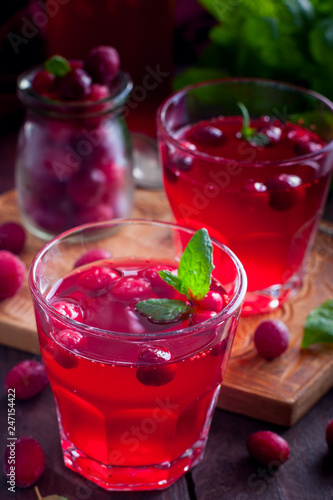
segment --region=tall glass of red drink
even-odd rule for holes
[[[194,231],[177,225],[153,221],[120,219],[111,222],[86,225],[64,233],[45,245],[37,255],[31,267],[29,280],[34,302],[41,352],[55,399],[65,465],[107,490],[144,490],[164,488],[173,483],[202,458],[211,420],[220,386],[229,356],[246,288],[246,275],[237,257],[221,243],[212,240],[215,267],[206,301],[196,305],[190,313],[173,321],[160,322],[140,315],[135,307],[138,301],[149,298],[178,299],[180,294],[158,277],[157,270],[168,269],[176,273],[183,250]]]
[[[158,131],[161,156],[164,168],[164,184],[171,207],[178,223],[196,228],[207,227],[212,236],[223,242],[235,252],[243,264],[248,277],[248,292],[244,303],[243,314],[267,313],[279,306],[286,298],[291,297],[301,288],[307,259],[319,224],[329,186],[333,165],[333,104],[321,95],[287,84],[256,79],[225,79],[191,86],[176,92],[165,101],[158,111]],[[249,112],[248,123],[242,115],[241,110]]]

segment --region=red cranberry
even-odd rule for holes
[[[188,139],[190,139],[193,143],[206,146],[215,147],[221,145],[223,138],[223,132],[219,129],[210,125],[198,127],[192,130]]]
[[[57,332],[56,339],[59,344],[70,351],[75,350],[82,350],[86,349],[87,345],[87,339],[80,332],[68,329]]]
[[[90,94],[92,81],[91,78],[83,69],[73,68],[72,70],[61,78],[60,85],[60,89],[61,95],[64,99],[73,100],[84,100],[88,98]]]
[[[290,335],[288,328],[282,321],[276,320],[265,320],[260,323],[255,332],[254,337],[254,342],[259,355],[267,360],[271,360],[279,356],[287,349],[289,341]]]
[[[144,385],[149,386],[159,386],[166,385],[174,379],[176,375],[176,365],[173,363],[168,363],[172,358],[170,351],[163,347],[148,347],[141,352],[138,358],[136,375],[138,380]]]
[[[192,325],[196,325],[212,318],[216,316],[218,314],[214,311],[202,310],[204,311],[199,311],[194,313],[191,319],[191,321]]]
[[[266,181],[266,185],[270,192],[270,196],[269,203],[272,208],[278,211],[288,210],[296,205],[299,200],[299,192],[298,188],[302,185],[302,179],[296,175],[288,174],[278,174],[271,177]]]
[[[164,170],[165,180],[171,184],[173,184],[177,182],[180,175],[180,174],[179,170],[175,169],[174,169],[168,165],[165,165]]]
[[[32,88],[36,93],[41,95],[48,96],[54,92],[55,88],[55,76],[47,71],[45,70],[39,70],[35,75],[32,81]]]
[[[24,400],[29,399],[42,391],[48,383],[48,379],[45,370],[44,365],[38,361],[32,360],[25,360],[15,365],[7,374],[5,381],[5,387],[8,391],[9,388],[15,389],[15,396],[17,399]]]
[[[101,199],[104,192],[106,179],[104,173],[98,169],[91,169],[83,173],[80,172],[74,175],[70,180],[67,187],[67,191],[70,197],[77,205],[86,206],[95,206]]]
[[[25,243],[26,235],[22,225],[15,222],[7,222],[0,225],[0,250],[6,250],[16,254],[19,254],[23,249]]]
[[[109,89],[107,86],[95,83],[91,85],[91,89],[90,93],[89,98],[92,101],[96,101],[108,98],[110,95]]]
[[[201,300],[196,302],[197,307],[202,310],[219,312],[222,310],[223,306],[223,299],[219,292],[213,291],[208,291],[205,297]]]
[[[64,301],[58,300],[56,302],[52,303],[52,307],[53,307],[62,315],[80,322],[83,320],[83,312],[80,306],[79,305]]]
[[[108,204],[103,203],[99,203],[98,205],[91,207],[82,207],[74,213],[74,218],[75,224],[78,225],[85,224],[93,222],[100,222],[112,219],[114,216],[114,212],[112,207]]]
[[[317,152],[322,149],[322,145],[313,141],[310,141],[306,142],[300,142],[295,144],[294,149],[295,153],[298,155],[304,155],[312,153]]]
[[[109,251],[97,248],[88,251],[79,257],[76,261],[74,265],[74,269],[75,268],[86,265],[86,264],[100,260],[107,259],[111,258],[111,254]]]
[[[73,69],[82,69],[84,68],[84,64],[82,60],[71,60],[70,62],[69,60],[70,67]]]
[[[5,299],[14,295],[21,289],[24,283],[25,278],[25,274],[26,268],[24,263],[15,255],[5,250],[0,250],[0,300]]]
[[[224,355],[227,349],[228,345],[229,336],[226,336],[222,341],[218,343],[213,347],[210,354],[217,357],[218,356]]]
[[[248,193],[263,193],[267,191],[267,187],[263,183],[255,181],[249,181],[243,186],[243,190]]]
[[[114,270],[108,267],[94,267],[80,274],[77,280],[77,285],[88,291],[103,293],[107,292],[116,281],[119,280],[119,274]]]
[[[120,60],[119,55],[116,49],[112,47],[108,46],[99,46],[91,50],[88,55],[85,64],[85,68],[88,73],[93,77],[94,82],[102,84],[107,84],[111,82],[115,77],[119,71],[120,65]]]
[[[275,126],[271,125],[260,129],[259,132],[266,135],[270,141],[270,143],[276,143],[280,141],[282,135],[282,131],[280,127]]]
[[[22,488],[26,488],[34,484],[42,474],[45,468],[45,458],[44,453],[38,441],[30,437],[20,437],[15,443],[15,485]],[[8,476],[10,474],[11,466],[11,449],[8,445],[6,449],[5,458],[5,471]]]
[[[250,435],[246,443],[248,451],[251,457],[266,466],[279,466],[288,460],[290,452],[288,443],[280,436],[273,432],[269,431],[260,431]]]
[[[47,343],[44,348],[63,369],[72,369],[78,366],[78,360],[72,350],[81,351],[87,349],[87,339],[79,332],[69,329],[65,329],[54,332],[53,335],[56,342],[52,343]]]
[[[328,448],[330,452],[333,452],[333,420],[331,420],[328,424],[326,428],[326,434],[325,432],[326,441]]]
[[[143,278],[129,277],[124,277],[115,284],[112,289],[112,294],[117,298],[123,300],[130,300],[135,298],[140,299],[148,296],[152,294],[151,283],[150,285],[149,281]]]
[[[189,156],[185,156],[180,154],[175,154],[172,159],[173,165],[176,169],[178,169],[182,171],[190,171],[193,165],[193,158]]]
[[[151,283],[153,290],[158,296],[162,296],[168,298],[174,297],[176,291],[162,279],[159,275],[159,271],[166,271],[175,272],[175,268],[171,266],[165,265],[155,265],[157,266],[150,267],[141,272],[140,275],[145,278]]]

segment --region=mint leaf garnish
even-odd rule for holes
[[[139,312],[148,317],[153,321],[158,322],[172,322],[176,321],[189,314],[191,307],[181,300],[167,299],[149,299],[141,301],[136,304],[136,308]]]
[[[212,255],[213,251],[212,245],[207,230],[204,228],[196,232],[191,239],[185,249],[181,258],[178,270],[178,276],[176,277],[169,271],[160,271],[159,274],[161,278],[181,293],[185,295],[190,299],[197,300],[203,299],[209,290],[211,281],[211,273],[214,268]]]
[[[55,55],[49,59],[44,63],[44,68],[50,73],[57,77],[61,77],[65,75],[71,71],[71,68],[69,62],[63,57],[59,55]]]
[[[243,125],[241,131],[241,137],[246,140],[251,144],[255,146],[265,146],[269,144],[270,140],[267,135],[263,134],[264,133],[257,132],[257,129],[250,126],[250,116],[248,111],[246,107],[243,103],[239,102],[237,104],[241,111],[243,118]]]
[[[318,307],[313,309],[306,318],[302,343],[302,349],[316,343],[333,343],[333,300],[328,300]]]

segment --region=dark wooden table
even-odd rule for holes
[[[56,416],[50,386],[30,401],[16,401],[16,436],[29,435],[39,440],[46,456],[46,469],[37,484],[43,496],[54,494],[62,495],[70,500],[249,500],[326,500],[333,499],[333,456],[328,454],[325,439],[325,429],[327,424],[333,417],[333,390],[328,394],[304,417],[293,428],[282,428],[221,410],[215,411],[205,455],[203,461],[171,487],[164,491],[131,493],[106,492],[65,467],[62,458]],[[37,500],[33,487],[26,489],[16,488],[15,494],[8,491],[7,479],[2,470],[7,434],[7,396],[3,383],[5,375],[16,362],[33,357],[26,353],[0,346],[0,428],[1,432],[0,449],[0,500]],[[279,433],[289,442],[292,457],[278,471],[273,473],[249,459],[245,446],[246,437],[257,430],[271,430]],[[13,187],[12,153],[15,146],[15,137],[0,140],[0,147],[2,159],[0,163],[0,193]],[[328,213],[332,211],[332,203],[328,208]]]

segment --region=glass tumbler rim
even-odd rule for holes
[[[37,270],[38,266],[47,252],[61,240],[63,241],[67,238],[87,230],[103,228],[111,228],[117,226],[138,224],[168,227],[172,230],[179,230],[193,235],[196,231],[195,229],[180,225],[176,223],[152,219],[124,218],[112,219],[114,220],[86,224],[72,228],[58,235],[46,243],[36,254],[29,268],[28,281],[31,294],[34,299],[47,313],[52,315],[60,320],[69,327],[74,327],[92,335],[105,336],[136,341],[143,340],[159,340],[200,333],[205,331],[208,328],[213,328],[219,325],[223,321],[228,319],[233,316],[242,303],[245,296],[247,285],[247,278],[242,264],[236,255],[226,246],[214,238],[210,236],[211,242],[228,256],[233,262],[237,271],[237,281],[234,294],[229,303],[215,316],[199,324],[180,329],[169,331],[146,333],[130,333],[116,332],[90,326],[76,321],[61,314],[53,307],[49,304],[39,289],[37,282]]]
[[[254,161],[249,161],[233,160],[232,158],[210,155],[206,153],[194,150],[180,142],[167,124],[166,114],[169,107],[175,100],[187,95],[189,91],[209,86],[227,84],[256,84],[271,87],[280,88],[290,92],[295,92],[304,94],[317,100],[324,104],[333,114],[333,102],[318,92],[305,88],[301,86],[281,81],[270,79],[251,77],[232,77],[228,78],[221,78],[209,80],[188,85],[171,93],[160,105],[157,111],[156,117],[158,133],[162,139],[183,153],[199,159],[216,163],[223,161],[235,162],[243,166],[252,166],[287,165],[291,165],[311,159],[333,150],[333,139],[326,144],[320,150],[295,157],[282,160]]]

